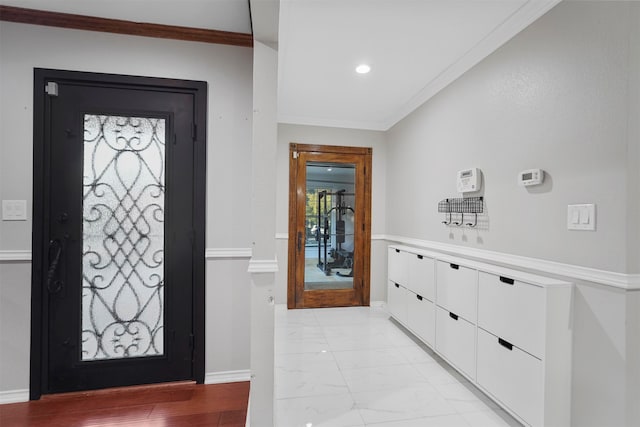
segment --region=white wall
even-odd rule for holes
[[[631,275],[639,272],[640,162],[639,100],[640,2],[581,2],[561,3],[390,130],[387,136],[387,234],[530,257]],[[573,357],[572,426],[628,426],[640,424],[638,401],[640,395],[639,360],[640,337],[637,311],[640,291],[625,291],[576,280],[573,309]],[[438,200],[456,196],[455,171],[477,166],[484,172],[485,223],[477,229],[445,227],[437,210]],[[566,230],[567,204],[597,203],[597,230],[591,233]],[[517,171],[538,167],[549,172],[544,185],[527,189],[517,186]]]
[[[372,161],[372,218],[371,233],[374,238],[385,233],[385,219],[387,206],[385,202],[386,170],[386,151],[385,136],[384,132],[285,124],[278,124],[278,150],[276,167],[277,173],[276,215],[277,251],[279,271],[276,275],[276,302],[285,304],[287,300],[287,272],[288,242],[285,236],[288,232],[289,150],[289,143],[366,147],[373,148]],[[381,301],[386,300],[386,244],[379,240],[373,240],[371,247],[371,301]]]
[[[0,22],[0,199],[27,199],[31,210],[32,189],[33,67],[175,78],[207,81],[209,85],[208,101],[207,218],[207,248],[250,248],[250,222],[252,90],[252,49],[235,47],[69,30]],[[207,261],[207,318],[206,373],[249,369],[249,301],[250,279],[247,273],[248,259],[219,259]],[[0,266],[0,391],[28,389],[30,286],[30,264],[5,263]],[[19,223],[0,222],[0,251],[30,249],[31,221]]]
[[[277,102],[278,50],[258,40],[254,40],[253,101],[252,174],[252,204],[251,208],[253,249],[249,269],[251,273],[251,341],[250,352],[251,376],[250,399],[250,422],[252,427],[272,427],[274,416],[274,291],[275,275],[277,271],[275,231],[275,214],[276,172],[273,167],[277,154]]]
[[[387,206],[387,234],[437,241],[624,273],[639,273],[637,261],[628,263],[625,253],[627,245],[638,248],[637,229],[632,237],[628,227],[627,170],[637,169],[638,161],[627,156],[630,146],[637,147],[637,140],[629,141],[628,122],[638,123],[637,116],[630,116],[628,94],[631,85],[638,85],[638,74],[632,74],[629,66],[630,54],[638,45],[630,46],[629,39],[633,25],[630,12],[640,7],[637,2],[563,2],[390,130],[388,134],[388,163]],[[448,197],[458,197],[455,185],[456,170],[478,166],[483,172],[488,225],[474,229],[442,226],[443,215],[437,213],[437,202]],[[566,226],[567,204],[594,202],[597,206],[597,232],[568,231]],[[544,185],[527,189],[517,185],[517,172],[531,168],[542,168],[548,173]]]

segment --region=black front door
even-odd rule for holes
[[[206,83],[70,72],[37,69],[35,73],[34,196],[34,230],[32,362],[32,398],[38,398],[37,389],[49,393],[189,379],[203,380],[203,350],[203,342],[204,244],[204,117],[206,106]]]

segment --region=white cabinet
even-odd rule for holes
[[[405,325],[407,322],[407,290],[402,286],[392,281],[388,281],[388,309],[392,316]]]
[[[405,251],[391,247],[388,250],[388,277],[390,281],[402,285],[406,287],[409,279],[408,274],[409,264],[411,256]]]
[[[543,388],[544,384],[543,365],[542,361],[523,351],[517,347],[479,328],[478,333],[477,381],[483,388],[500,401],[531,426],[543,426]]]
[[[472,379],[475,378],[476,359],[475,348],[475,338],[476,330],[475,325],[461,317],[445,310],[441,307],[437,307],[436,324],[436,351],[462,372]]]
[[[439,260],[437,263],[437,277],[436,281],[437,293],[437,305],[464,318],[472,323],[476,323],[477,313],[477,271],[473,269],[450,262],[444,262]]]
[[[388,252],[388,270],[389,274],[388,295],[388,309],[392,316],[430,346],[434,345],[435,327],[435,262],[433,258],[401,248],[389,247]]]
[[[413,333],[521,422],[534,427],[570,425],[571,392],[571,310],[572,284],[542,276],[404,246],[390,246],[389,251],[389,276],[388,305],[391,315],[408,328]]]
[[[479,283],[478,326],[488,331],[507,341],[515,344],[520,348],[540,358],[543,354],[545,335],[545,319],[544,288],[525,283],[506,276],[502,276],[479,272]]]
[[[422,340],[431,347],[433,347],[435,338],[435,304],[427,299],[417,294],[408,291],[407,306],[407,326]]]
[[[433,258],[430,258],[420,254],[410,254],[408,269],[408,279],[407,288],[413,292],[433,302],[435,301],[435,262]]]

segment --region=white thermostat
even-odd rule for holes
[[[481,190],[481,171],[477,168],[472,168],[458,171],[457,176],[457,191],[460,193],[473,192]]]
[[[519,185],[524,186],[530,186],[542,184],[544,177],[544,171],[541,169],[531,169],[525,170],[520,172],[518,176],[518,181]]]

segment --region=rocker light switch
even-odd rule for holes
[[[595,231],[595,204],[580,204],[578,205],[568,205],[567,218],[567,226],[569,230]]]
[[[27,221],[27,205],[26,200],[2,200],[2,220],[7,221]]]

